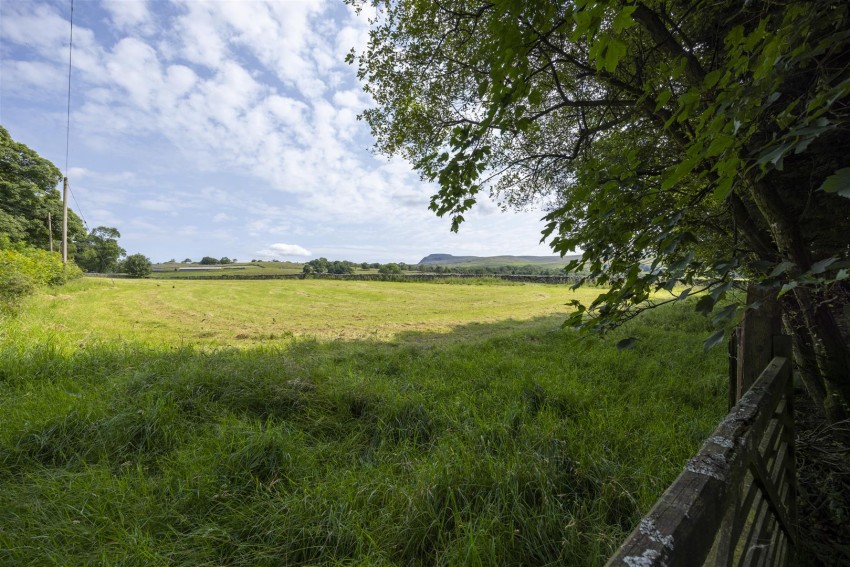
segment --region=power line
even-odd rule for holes
[[[73,24],[74,4],[73,0],[71,0],[70,29],[68,78],[67,101],[67,106],[66,137],[65,173],[66,178],[68,173],[70,126],[71,94],[72,61],[73,45]]]
[[[73,35],[74,27],[73,23],[74,9],[74,0],[71,0],[70,13],[70,28],[69,51],[68,80],[67,98],[66,119],[66,144],[65,167],[65,178],[68,178],[69,162],[70,134],[71,101],[72,85],[72,65],[73,43]],[[79,204],[73,191],[69,185],[68,189],[74,201],[77,213],[83,222],[84,227],[88,230],[88,226]]]
[[[72,189],[71,189],[69,185],[69,191],[74,201],[76,208],[77,213],[81,219],[86,230],[88,231],[89,227],[84,217],[80,207]]]

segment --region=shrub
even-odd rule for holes
[[[395,263],[390,263],[382,265],[379,269],[379,273],[387,275],[400,274],[402,271],[401,267]]]
[[[0,247],[0,310],[9,312],[17,309],[24,298],[32,293],[40,286],[51,286],[62,285],[69,280],[82,276],[81,270],[74,264],[63,265],[60,254],[17,244]]]
[[[151,274],[152,266],[150,259],[140,253],[128,256],[123,263],[124,272],[132,277],[137,278],[142,278]]]
[[[17,307],[21,299],[33,293],[35,289],[35,285],[33,280],[25,274],[18,271],[8,271],[0,258],[0,310],[10,311]]]

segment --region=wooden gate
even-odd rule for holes
[[[632,567],[713,565],[722,566],[789,565],[793,558],[796,510],[796,475],[794,459],[793,400],[790,342],[787,337],[767,334],[766,330],[778,330],[777,310],[768,309],[750,312],[738,339],[737,355],[730,366],[735,369],[735,390],[741,397],[698,453],[610,560],[607,565]],[[758,359],[769,359],[751,386],[747,384]]]

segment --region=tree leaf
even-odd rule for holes
[[[820,190],[830,193],[836,193],[843,197],[850,198],[850,168],[842,168],[826,179],[820,187]]]
[[[731,193],[734,181],[734,177],[724,177],[720,182],[713,192],[714,196],[721,200],[725,200],[729,195]]]
[[[655,109],[656,113],[659,110],[668,102],[672,95],[672,91],[668,89],[664,89],[657,95],[656,99],[656,105]]]
[[[782,171],[782,161],[786,154],[790,152],[792,148],[796,145],[795,142],[787,142],[772,147],[761,153],[756,161],[757,165],[763,165],[769,163],[773,164],[777,170]]]
[[[612,24],[614,31],[618,33],[635,25],[636,23],[631,14],[638,8],[635,6],[626,6],[620,10],[613,20]]]
[[[705,295],[700,298],[697,303],[695,309],[698,312],[704,315],[708,315],[712,310],[714,306],[715,300],[709,295]]]
[[[619,62],[626,53],[627,47],[625,43],[619,39],[613,38],[608,42],[604,59],[604,66],[607,72],[614,72]]]
[[[671,170],[669,170],[662,182],[661,190],[665,191],[671,188],[693,171],[700,159],[701,158],[691,158],[682,162]]]
[[[571,37],[574,41],[583,35],[588,32],[591,26],[592,17],[591,13],[585,10],[579,10],[581,11],[576,11],[572,14],[576,25],[573,33]]]
[[[827,270],[831,265],[838,261],[838,258],[833,257],[821,260],[812,265],[810,272],[812,274],[820,274]]]
[[[712,322],[715,327],[725,326],[737,313],[739,307],[735,304],[731,304],[718,311],[712,318]]]
[[[777,295],[777,298],[784,295],[798,286],[798,282],[793,281],[788,283],[784,284]]]
[[[723,342],[725,335],[725,330],[721,330],[714,333],[704,341],[703,348],[704,346],[704,351],[707,351]]]
[[[725,276],[731,271],[739,267],[739,262],[737,258],[733,258],[728,261],[723,261],[716,264],[712,267],[719,273]]]
[[[715,136],[705,153],[706,157],[716,156],[721,154],[732,145],[734,141],[734,137],[724,134],[720,134]]]
[[[724,71],[718,69],[708,73],[705,77],[704,82],[705,87],[710,89],[715,86],[722,75]]]
[[[792,262],[788,261],[783,261],[775,267],[773,271],[770,273],[769,277],[772,278],[776,277],[786,272],[790,269],[794,267],[796,264]]]
[[[711,292],[710,295],[715,303],[721,300],[724,296],[727,291],[732,287],[733,281],[728,281],[723,284],[714,288]]]

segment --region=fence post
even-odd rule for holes
[[[738,346],[739,337],[738,337],[740,325],[732,329],[728,345],[728,403],[727,412],[731,410],[738,400],[737,390],[738,376]]]
[[[787,358],[789,365],[793,360],[793,344],[791,336],[783,334],[780,307],[776,297],[778,289],[750,285],[747,290],[746,303],[749,306],[756,304],[760,306],[756,309],[748,310],[741,324],[733,332],[729,347],[729,399],[730,409],[748,391],[763,368],[775,357]],[[796,522],[796,499],[797,495],[796,482],[793,388],[793,379],[789,378],[784,386],[785,390],[784,423],[779,425],[787,454],[784,465],[788,492],[785,496],[786,510],[792,525]],[[793,548],[797,533],[793,529],[789,542]],[[784,561],[788,564],[789,558]]]
[[[781,334],[781,312],[776,297],[776,289],[750,285],[747,290],[746,304],[750,306],[756,304],[760,306],[756,309],[751,309],[747,311],[741,324],[733,336],[736,340],[735,350],[735,373],[733,381],[730,370],[730,389],[734,387],[734,392],[730,391],[730,400],[737,402],[752,385],[761,372],[775,355],[790,357],[790,353],[774,353],[775,338]],[[778,343],[785,346],[788,342],[781,338]]]

